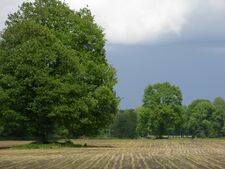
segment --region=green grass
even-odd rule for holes
[[[16,145],[10,148],[13,149],[56,149],[61,148],[72,147],[70,148],[75,147],[87,147],[87,145],[68,143],[56,143],[44,144],[32,143],[30,144]]]
[[[14,149],[52,149],[69,148],[84,148],[99,147],[95,145],[92,145],[85,143],[74,144],[73,142],[66,142],[63,140],[60,141],[60,142],[45,144],[34,143],[26,144],[15,145],[7,148]],[[196,139],[188,138],[171,138],[171,137],[167,139],[161,139],[165,141],[169,140],[168,141],[172,140],[177,141],[182,141],[180,140],[187,141],[193,140],[202,141],[211,141],[216,140],[221,141],[219,140],[224,141],[225,139],[225,138],[194,138]],[[100,141],[104,141],[104,139],[107,143],[107,140],[116,141],[120,140],[119,141],[121,142],[130,140],[128,139],[109,139],[104,138],[100,139],[94,139]],[[145,139],[133,139],[137,141],[140,140],[159,140],[157,139],[149,139],[143,138]],[[86,140],[95,140],[91,138]],[[107,147],[108,146],[103,145],[104,146],[100,146],[101,147]]]

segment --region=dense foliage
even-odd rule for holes
[[[137,108],[133,111],[127,110],[118,113],[113,125],[114,136],[122,138],[124,137],[129,138],[128,134],[132,131],[132,133],[136,133],[136,137],[150,137],[154,136],[160,138],[167,136],[177,136],[182,137],[186,136],[195,138],[196,137],[225,137],[225,102],[223,98],[217,97],[212,103],[208,100],[199,99],[194,101],[187,107],[182,105],[182,94],[179,88],[168,83],[157,84],[148,86],[145,90],[143,101],[143,106]],[[134,119],[132,123],[129,122],[135,114],[135,113],[137,117],[136,122]],[[136,126],[136,132],[132,127]]]
[[[142,131],[142,127],[145,132],[145,135],[153,134],[160,138],[164,135],[175,131],[178,129],[182,119],[181,117],[182,109],[182,96],[181,92],[179,88],[175,86],[173,86],[166,82],[166,83],[157,84],[153,85],[149,85],[145,90],[144,92],[143,103],[143,107],[142,109],[138,109],[139,119],[139,128],[138,128],[141,133],[141,135],[143,135]]]
[[[110,129],[110,133],[107,132],[109,136],[124,138],[150,137],[154,136],[160,138],[161,133],[161,138],[164,136],[169,137],[173,136],[178,137],[190,137],[194,138],[196,137],[200,138],[209,137],[213,138],[218,137],[225,137],[225,99],[218,97],[212,102],[202,99],[194,100],[188,107],[184,106],[178,105],[177,109],[168,108],[167,105],[165,108],[161,105],[156,104],[151,108],[144,106],[139,107],[134,110],[130,109],[121,111],[117,114],[113,124]],[[156,85],[160,86],[159,84]]]
[[[116,84],[115,70],[107,62],[104,49],[105,41],[103,31],[94,21],[93,17],[88,9],[82,9],[79,11],[73,11],[63,2],[56,0],[36,0],[34,3],[28,2],[23,3],[18,12],[11,14],[6,22],[6,28],[1,35],[0,44],[0,123],[5,133],[14,135],[23,131],[24,135],[30,134],[38,140],[42,142],[48,142],[51,135],[56,134],[63,133],[69,136],[77,136],[92,133],[99,129],[106,127],[112,120],[117,110],[118,100],[112,88]]]
[[[126,138],[135,138],[137,137],[136,128],[137,120],[137,116],[135,111],[131,109],[131,110],[120,111],[116,116],[113,124],[110,129],[111,130],[111,134],[113,137]]]
[[[224,126],[225,120],[225,101],[221,98],[216,98],[213,104],[210,101],[206,100],[197,100],[193,101],[191,105],[188,108],[187,131],[188,130],[190,134],[194,137],[221,137],[225,136],[225,124]]]
[[[207,100],[194,100],[188,107],[182,106],[182,94],[179,88],[168,83],[162,83],[160,84],[156,84],[152,86],[148,86],[145,90],[143,101],[143,106],[136,109],[138,115],[137,130],[140,136],[146,137],[150,135],[154,135],[157,137],[161,137],[164,135],[179,135],[182,137],[185,135],[195,137],[225,137],[225,101],[219,97],[215,99],[214,103]]]

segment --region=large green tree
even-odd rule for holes
[[[139,124],[139,126],[142,125],[147,125],[146,127],[148,128],[150,132],[160,138],[165,134],[170,134],[176,131],[179,127],[181,123],[182,119],[182,94],[180,88],[172,85],[167,82],[164,83],[160,83],[152,85],[150,85],[146,88],[144,92],[143,103],[143,107],[149,109],[149,114],[150,118],[146,122],[146,124]],[[145,113],[146,115],[146,111],[144,111]]]
[[[48,142],[51,135],[59,128],[63,128],[67,129],[70,136],[72,134],[77,136],[92,133],[99,129],[106,127],[111,122],[113,117],[117,111],[118,100],[112,86],[116,84],[115,70],[107,62],[105,55],[105,42],[103,30],[95,23],[94,19],[89,10],[85,8],[78,11],[73,11],[63,2],[56,0],[37,0],[33,3],[29,2],[23,3],[18,12],[11,14],[6,22],[6,27],[1,36],[0,47],[0,116],[5,125],[12,124],[12,127],[26,126],[29,132],[38,140],[42,142]]]

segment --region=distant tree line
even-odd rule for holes
[[[159,84],[150,85],[145,89],[144,94],[143,101],[143,105],[133,110],[120,111],[117,115],[111,128],[111,132],[112,136],[123,138],[128,138],[147,137],[154,136],[157,138],[161,138],[167,136],[177,136],[182,137],[187,136],[204,138],[205,137],[225,137],[225,102],[223,98],[217,97],[212,103],[208,100],[201,99],[195,100],[188,106],[182,106],[182,94],[180,88],[172,85],[168,83],[157,83]]]

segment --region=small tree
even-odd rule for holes
[[[225,100],[223,98],[219,97],[215,98],[215,99],[213,103],[216,109],[215,112],[212,113],[212,119],[211,117],[213,131],[212,134],[215,137],[221,137],[225,136],[225,131],[224,133],[225,125]]]
[[[215,113],[215,108],[213,104],[210,101],[206,100],[194,100],[190,106],[189,104],[188,110],[190,115],[189,120],[189,127],[191,134],[192,132],[192,137],[209,137],[212,130],[211,121],[211,117],[213,113],[214,111]]]
[[[179,88],[170,84],[166,82],[167,83],[160,83],[153,85],[149,85],[145,90],[143,100],[143,107],[149,109],[150,114],[150,118],[147,122],[147,125],[150,126],[150,131],[155,135],[160,138],[165,134],[167,134],[173,131],[176,131],[176,128],[179,126],[182,119],[182,94]]]

